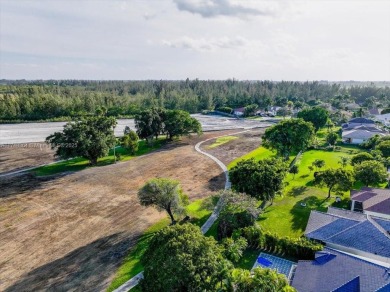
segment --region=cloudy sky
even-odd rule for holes
[[[187,78],[212,79],[235,78],[241,80],[390,80],[390,0],[304,0],[104,0],[30,0],[0,0],[0,79],[183,79]]]

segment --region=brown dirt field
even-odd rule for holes
[[[45,177],[38,177],[28,174],[0,179],[0,291],[103,291],[109,284],[117,268],[128,251],[135,243],[138,236],[148,227],[166,215],[151,208],[141,207],[138,203],[136,192],[149,178],[162,176],[178,179],[191,200],[205,197],[224,186],[224,177],[219,167],[210,159],[196,152],[193,146],[196,142],[215,136],[238,131],[208,132],[202,136],[171,143],[159,151],[114,165],[87,169],[76,173]]]
[[[0,173],[15,171],[22,169],[36,166],[48,163],[55,161],[54,151],[50,149],[49,145],[42,143],[28,143],[26,144],[22,144],[0,145]]]
[[[261,142],[261,137],[264,133],[265,129],[263,128],[259,129],[253,129],[243,133],[231,135],[239,138],[226,143],[214,148],[207,148],[211,145],[217,140],[213,139],[202,144],[201,146],[202,150],[211,154],[216,157],[220,160],[226,165],[227,165],[234,160],[254,150],[260,146]]]

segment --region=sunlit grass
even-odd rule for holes
[[[207,149],[210,149],[215,148],[231,141],[239,138],[235,136],[225,136],[217,138],[215,142],[207,147]]]

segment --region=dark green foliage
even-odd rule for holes
[[[255,115],[258,108],[258,105],[256,104],[253,104],[246,106],[244,110],[244,114],[246,117],[253,116]]]
[[[46,142],[51,145],[52,149],[56,149],[56,156],[66,159],[76,157],[83,157],[89,160],[91,165],[95,165],[98,159],[107,155],[110,148],[114,147],[116,139],[115,138],[113,129],[116,124],[115,118],[102,116],[95,116],[67,123],[62,132],[57,132],[47,137]]]
[[[247,239],[249,246],[253,248],[265,250],[269,252],[291,257],[301,260],[310,260],[314,259],[315,253],[318,251],[322,250],[323,246],[305,237],[298,238],[282,237],[276,234],[269,233],[260,231],[262,230],[254,226],[243,228],[239,230],[239,235]]]
[[[182,191],[178,181],[173,180],[164,178],[155,178],[149,180],[138,192],[138,197],[141,205],[146,206],[152,206],[156,207],[159,211],[164,210],[167,212],[170,217],[172,225],[176,223],[174,216],[175,214],[180,215],[184,214],[185,210],[184,206],[188,204],[188,197],[184,195]]]
[[[201,232],[199,228],[190,224],[184,224],[167,227],[157,233],[151,240],[147,249],[141,258],[141,262],[144,267],[144,279],[141,283],[142,291],[159,291],[163,292],[186,291],[216,291],[217,284],[228,277],[229,271],[232,266],[223,256],[222,249],[212,237],[205,237]]]
[[[253,225],[258,217],[259,211],[257,208],[257,201],[249,195],[244,194],[236,193],[232,191],[224,191],[220,197],[220,213],[218,218],[218,222],[217,233],[218,241],[226,237],[230,237],[236,229],[244,227]]]
[[[237,163],[237,165],[232,168],[229,173],[229,177],[232,184],[232,188],[236,191],[245,193],[261,200],[273,200],[277,192],[281,191],[283,187],[283,183],[287,170],[286,164],[279,159],[267,159],[256,161],[253,158],[248,160],[243,160]]]
[[[201,134],[202,132],[201,124],[196,119],[191,117],[189,113],[181,110],[167,110],[165,114],[163,121],[164,124],[163,131],[168,137],[169,140],[172,140],[173,137],[179,137],[183,135],[187,135],[193,133]]]
[[[288,282],[287,278],[283,275],[272,269],[262,268],[258,267],[250,271],[242,269],[233,269],[231,277],[232,287],[233,291],[242,292],[252,292],[256,291],[267,292],[292,292],[296,291],[295,288],[291,287]]]
[[[153,108],[146,110],[141,112],[135,116],[135,128],[136,126],[138,136],[142,139],[151,138],[155,137],[157,139],[158,135],[160,135],[163,131],[163,123],[165,112],[162,108]]]
[[[302,150],[305,150],[311,143],[314,136],[314,129],[311,123],[306,122],[301,119],[289,119],[281,122],[276,125],[271,127],[266,130],[264,135],[262,138],[264,147],[276,150],[279,156],[280,156],[287,160],[289,158],[290,154],[294,152],[297,153]]]
[[[139,138],[136,132],[131,130],[130,128],[126,127],[124,133],[124,135],[121,140],[121,145],[126,149],[133,155],[138,151]]]
[[[105,107],[109,116],[134,116],[142,110],[150,108],[154,106],[169,109],[180,109],[193,113],[216,108],[227,107],[234,108],[244,105],[257,104],[263,109],[271,105],[286,106],[291,100],[297,108],[307,104],[313,105],[323,102],[339,101],[339,108],[350,102],[364,103],[366,99],[375,96],[382,104],[389,105],[390,87],[377,87],[373,85],[357,85],[345,87],[344,85],[318,82],[296,82],[284,81],[280,82],[262,81],[244,81],[230,80],[214,81],[190,80],[178,81],[102,81],[68,80],[27,81],[23,80],[13,81],[7,81],[3,80],[0,86],[0,119],[7,120],[35,120],[92,115],[98,108]]]
[[[235,263],[239,261],[239,260],[242,256],[244,251],[246,248],[248,244],[245,238],[241,237],[236,238],[238,239],[228,238],[224,238],[222,241],[222,245],[224,248],[224,256],[229,260]]]
[[[360,181],[364,183],[365,186],[373,185],[377,185],[377,184],[386,182],[387,178],[388,178],[388,174],[386,169],[382,163],[378,161],[373,161],[369,160],[371,161],[363,161],[362,163],[355,165],[354,169],[355,173],[355,178]]]
[[[230,107],[222,107],[218,108],[215,110],[229,114],[232,114],[233,113],[233,109]]]
[[[377,145],[375,149],[380,151],[384,157],[388,158],[389,156],[390,158],[390,140],[386,141],[381,142]]]
[[[306,108],[298,113],[297,117],[302,119],[313,124],[314,127],[316,132],[321,128],[325,126],[328,120],[329,116],[329,115],[328,111],[323,108],[319,107],[313,107],[309,108]]]
[[[153,137],[157,139],[158,135],[165,134],[170,141],[174,137],[178,137],[192,133],[202,134],[201,125],[197,119],[191,117],[189,113],[181,110],[166,110],[162,108],[150,108],[152,109],[145,110],[135,116],[135,124],[139,137],[144,139],[147,138],[149,139]]]
[[[328,198],[330,198],[331,192],[333,190],[337,191],[342,192],[350,190],[353,187],[354,179],[353,173],[354,172],[340,168],[338,169],[328,169],[324,171],[317,173],[315,180],[316,184],[325,185],[328,189]]]
[[[295,175],[299,173],[299,167],[295,164],[291,166],[289,170],[289,173],[293,174],[293,178],[295,179]]]
[[[351,158],[351,165],[353,165],[353,166],[361,163],[365,161],[374,160],[374,158],[371,154],[364,152],[362,152],[355,155]]]
[[[383,114],[387,114],[390,113],[390,108],[386,108],[382,110],[381,112],[382,116]]]
[[[312,166],[316,167],[316,169],[320,169],[325,166],[325,161],[321,159],[315,159],[317,160],[313,161]]]
[[[327,143],[330,145],[334,146],[336,143],[339,137],[337,133],[335,132],[331,132],[327,134],[326,139]]]

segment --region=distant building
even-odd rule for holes
[[[317,252],[313,261],[304,260],[298,262],[292,281],[291,285],[300,292],[390,292],[390,271],[388,266],[374,263],[330,248],[325,248],[323,251]]]
[[[374,120],[365,118],[352,118],[349,122],[342,125],[342,139],[344,143],[355,144],[360,144],[366,141],[376,135],[385,136],[389,133],[377,127]]]
[[[368,215],[379,217],[387,219],[390,219],[390,189],[376,189],[374,188],[364,187],[360,190],[355,190],[351,191],[351,202],[352,200],[351,209],[353,211],[358,211]]]
[[[239,107],[241,108],[236,108],[233,110],[233,114],[237,116],[243,116],[245,112],[245,108],[243,107]]]
[[[377,121],[381,123],[386,126],[390,126],[390,113],[387,114],[380,115],[376,115],[375,114],[374,119]]]
[[[305,232],[306,237],[323,242],[328,247],[385,263],[389,262],[390,258],[390,220],[374,217],[359,212],[329,207],[327,213],[316,211],[311,211],[308,223]]]

